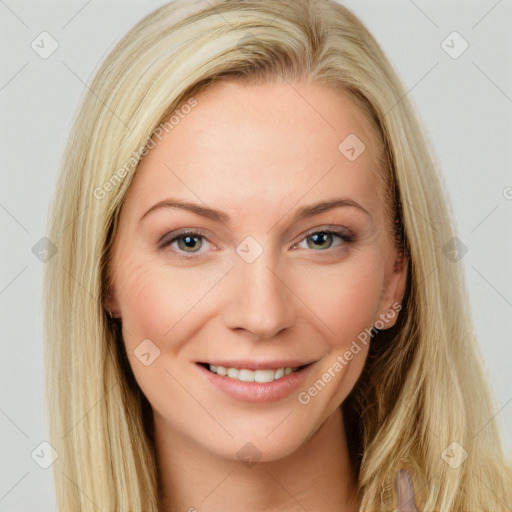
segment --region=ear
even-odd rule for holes
[[[111,318],[120,318],[120,315],[118,301],[116,296],[115,289],[111,287],[109,287],[105,294],[103,301],[103,306]]]
[[[388,278],[382,293],[380,302],[379,313],[373,324],[379,329],[387,329],[395,325],[398,317],[398,314],[401,309],[401,303],[404,296],[407,279],[408,260],[403,251],[397,253],[393,266],[392,272]]]

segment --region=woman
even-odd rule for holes
[[[227,0],[207,2],[177,0],[154,11],[128,33],[102,64],[77,115],[58,183],[49,236],[60,249],[47,265],[46,292],[48,395],[51,440],[59,453],[55,473],[59,507],[65,511],[290,510],[448,510],[507,510],[511,503],[511,472],[493,416],[495,410],[471,326],[462,274],[442,250],[454,237],[438,174],[402,86],[373,38],[349,11],[333,1]]]

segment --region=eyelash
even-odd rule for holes
[[[324,228],[320,227],[307,232],[293,247],[315,234],[325,233],[324,234],[337,236],[343,243],[341,246],[328,248],[323,250],[315,251],[313,252],[321,252],[321,253],[338,249],[344,245],[354,242],[354,238],[348,229],[340,229]],[[210,243],[207,237],[201,232],[188,229],[185,229],[174,234],[173,238],[166,240],[165,239],[169,234],[165,235],[160,239],[159,248],[163,250],[171,246],[171,244],[183,237],[188,236],[195,238],[201,238],[206,240]],[[173,250],[178,258],[187,260],[194,259],[201,257],[201,253],[183,253],[173,249]]]

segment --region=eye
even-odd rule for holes
[[[308,233],[300,243],[306,242],[307,248],[314,249],[320,249],[320,251],[325,251],[325,250],[342,246],[353,241],[353,238],[350,232],[346,229],[335,230],[329,229],[320,229],[316,228],[316,230]],[[333,245],[336,241],[337,238],[338,244],[334,246]]]
[[[165,235],[161,240],[158,247],[162,249],[170,247],[177,253],[178,257],[185,258],[189,258],[207,251],[201,251],[205,241],[207,241],[204,235],[198,232],[188,230],[184,230],[177,233],[175,232]]]
[[[208,247],[202,250],[205,243],[212,244],[207,239],[205,235],[200,232],[187,229],[176,232],[172,232],[165,235],[161,239],[158,246],[161,249],[171,248],[178,258],[184,259],[198,257],[208,251]],[[340,248],[353,241],[353,235],[348,229],[344,228],[335,229],[329,228],[316,228],[305,235],[301,241],[293,246],[293,249],[297,247],[311,249],[317,249],[317,252]],[[306,241],[307,247],[301,247],[299,246]]]

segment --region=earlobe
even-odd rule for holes
[[[406,256],[403,250],[400,250],[397,255],[394,262],[393,270],[396,274],[402,271],[407,271],[407,265],[408,261]]]
[[[392,274],[387,284],[381,299],[381,312],[379,316],[379,321],[385,325],[384,329],[392,328],[395,325],[405,292],[407,277],[408,260],[403,251],[400,251],[397,256],[394,262]]]
[[[109,289],[106,294],[104,300],[102,301],[103,307],[111,319],[120,318],[119,310],[114,290]]]
[[[393,303],[402,303],[405,292],[407,280],[408,268],[408,259],[404,252],[400,251],[394,263],[393,271],[394,275],[393,276],[396,280],[395,288],[393,296]]]

